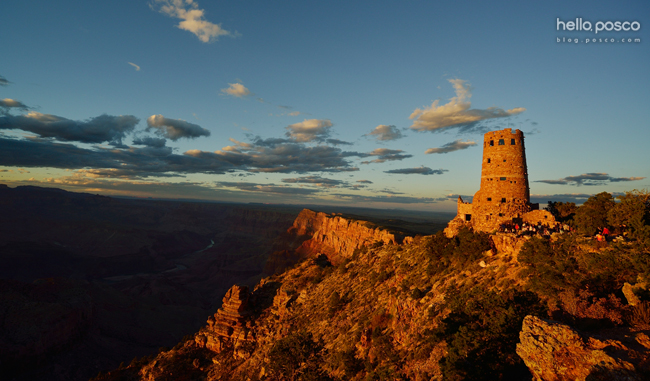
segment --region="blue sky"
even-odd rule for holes
[[[471,196],[479,189],[482,134],[487,131],[512,127],[525,132],[532,201],[582,201],[590,194],[650,188],[648,101],[650,97],[650,53],[647,31],[650,6],[646,1],[445,2],[423,1],[213,1],[166,0],[132,1],[26,1],[4,3],[0,18],[0,183],[59,187],[75,191],[144,197],[197,198],[224,201],[302,203],[455,211],[456,195]],[[557,30],[557,18],[564,23],[580,18],[593,24],[592,31]],[[629,22],[636,31],[594,30],[598,22]]]

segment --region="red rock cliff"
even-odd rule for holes
[[[379,242],[386,244],[394,244],[401,243],[403,237],[390,232],[366,221],[360,221],[310,210],[304,209],[295,220],[291,228],[282,236],[280,241],[276,244],[275,251],[271,256],[267,265],[267,272],[273,273],[303,258],[314,256],[321,253],[327,255],[330,261],[336,263],[353,254],[355,250]]]

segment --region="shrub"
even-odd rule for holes
[[[553,248],[548,240],[534,237],[526,242],[518,255],[518,261],[526,267],[523,274],[528,277],[528,285],[534,291],[542,295],[549,296],[556,295],[558,292],[567,288],[569,283],[575,279],[574,275],[578,267],[577,263],[574,257],[561,247]]]
[[[447,305],[452,311],[431,334],[427,339],[446,340],[448,353],[440,362],[444,380],[489,380],[506,379],[513,374],[526,373],[527,369],[515,351],[523,318],[529,314],[539,315],[545,312],[536,294],[529,292],[510,291],[500,294],[475,288],[469,292],[452,298]]]
[[[293,333],[275,342],[269,353],[269,370],[272,375],[278,379],[323,380],[328,380],[329,378],[319,367],[322,357],[323,345],[319,342],[315,342],[311,334],[304,330]]]
[[[567,222],[571,221],[577,209],[576,204],[572,202],[558,202],[548,201],[548,206],[544,209],[551,213],[557,221],[562,222]]]
[[[426,296],[426,292],[423,291],[416,287],[411,293],[411,297],[414,299],[421,299],[425,294]]]
[[[334,369],[339,369],[345,371],[345,379],[350,379],[359,372],[363,370],[364,366],[363,361],[355,357],[355,352],[353,348],[348,350],[337,351],[333,353],[330,359],[331,364]]]

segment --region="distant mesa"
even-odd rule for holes
[[[527,222],[533,224],[541,223],[554,226],[556,222],[551,212],[539,209],[539,204],[530,204],[530,194],[523,132],[518,129],[513,132],[510,128],[502,130],[489,132],[484,135],[482,167],[480,189],[475,193],[472,203],[464,202],[459,195],[457,207],[457,216],[451,221],[445,230],[445,234],[450,237],[455,235],[462,226],[472,227],[475,231],[492,232],[498,229],[502,224]]]

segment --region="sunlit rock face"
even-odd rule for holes
[[[390,232],[365,221],[359,221],[334,215],[304,209],[295,220],[292,226],[282,238],[276,251],[269,260],[267,272],[273,273],[273,267],[280,269],[299,259],[310,257],[320,254],[325,254],[332,263],[339,263],[342,259],[352,256],[355,250],[379,242],[386,244],[392,244],[401,243],[404,237]]]
[[[196,336],[195,340],[198,345],[209,349],[217,353],[228,347],[236,347],[245,341],[253,340],[246,325],[246,319],[249,314],[247,309],[248,305],[249,293],[248,287],[235,285],[228,290],[224,297],[222,306],[214,315],[209,317],[207,321],[208,325],[202,329],[200,334]]]
[[[551,381],[576,380],[622,380],[631,381],[648,379],[643,376],[649,369],[649,359],[650,340],[645,333],[620,330],[611,330],[600,335],[589,335],[581,333],[565,324],[545,320],[532,316],[527,316],[524,320],[519,343],[516,350],[518,355],[523,359],[536,380]]]

